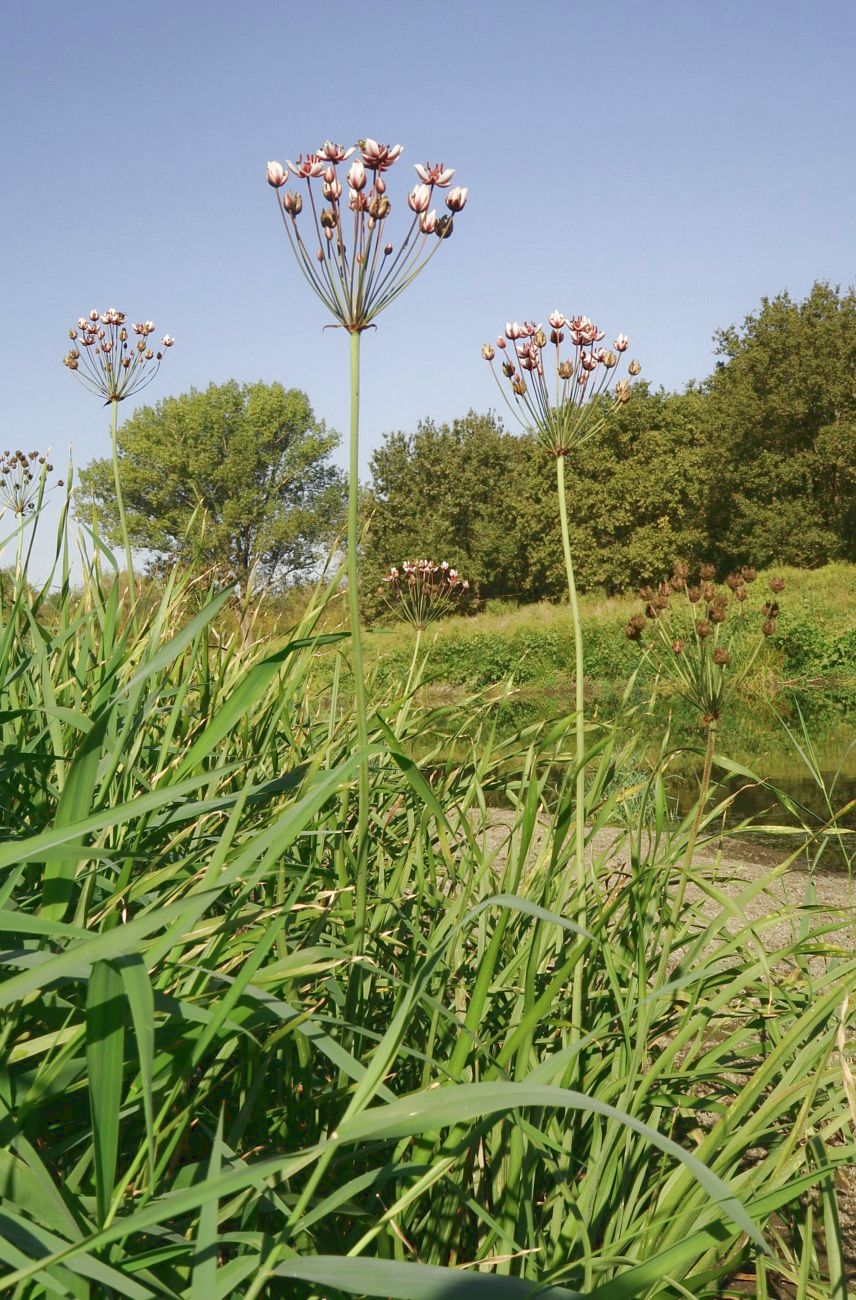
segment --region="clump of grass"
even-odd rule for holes
[[[630,697],[613,723],[590,719],[585,729],[584,900],[577,884],[577,736],[572,716],[499,734],[495,696],[474,692],[439,708],[423,704],[402,678],[372,683],[367,752],[359,750],[345,638],[322,627],[338,583],[316,590],[290,635],[251,647],[216,631],[230,593],[199,598],[179,572],[129,614],[113,576],[88,560],[81,594],[71,592],[63,523],[56,595],[20,580],[4,596],[0,650],[3,841],[0,845],[3,1083],[0,1092],[0,1286],[11,1296],[426,1296],[491,1295],[719,1297],[738,1272],[809,1296],[841,1296],[843,1247],[835,1213],[834,1172],[853,1160],[852,1118],[843,1084],[856,1005],[856,960],[811,902],[793,916],[775,904],[760,923],[746,920],[746,908],[789,864],[732,892],[687,849],[690,834],[715,844],[728,800],[718,798],[677,822],[667,816],[664,777],[676,749],[665,731],[653,770],[643,761]],[[356,785],[362,760],[370,769],[368,894],[363,934],[355,910],[360,838]],[[581,1018],[571,1017],[574,973],[585,969]],[[670,925],[676,881],[685,873],[691,888]]]

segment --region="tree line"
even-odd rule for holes
[[[856,560],[856,289],[843,293],[818,282],[804,301],[794,302],[787,293],[768,299],[741,324],[716,334],[717,365],[708,380],[675,394],[636,383],[632,399],[565,469],[579,587],[615,593],[668,573],[677,557],[694,564],[707,559],[728,570],[742,564],[814,567],[834,559]],[[367,501],[370,521],[365,551],[365,601],[368,614],[380,612],[384,565],[418,553],[446,559],[476,584],[482,596],[524,601],[558,598],[565,586],[553,468],[533,439],[507,432],[496,414],[471,412],[447,425],[424,420],[414,433],[391,433],[373,456]]]
[[[717,364],[710,378],[677,394],[636,383],[633,398],[565,469],[578,580],[582,588],[617,592],[667,572],[676,558],[723,565],[786,563],[810,568],[834,559],[856,560],[856,293],[818,282],[800,303],[786,293],[763,299],[758,310],[715,336]],[[316,420],[306,394],[280,385],[230,383],[140,408],[119,429],[120,471],[133,543],[149,552],[154,567],[191,560],[237,582],[241,591],[273,591],[307,578],[342,526],[345,483],[331,461],[339,436]],[[447,560],[473,581],[481,596],[526,601],[557,598],[564,588],[554,473],[545,454],[529,437],[509,432],[495,412],[471,412],[445,425],[426,419],[413,431],[390,432],[372,457],[370,481],[364,492],[363,601],[368,617],[381,613],[383,577],[390,564],[421,556]],[[118,527],[110,461],[95,461],[82,472],[76,509],[115,537]]]

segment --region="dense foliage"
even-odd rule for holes
[[[190,392],[136,410],[119,428],[119,469],[132,543],[169,562],[179,559],[215,569],[221,578],[232,574],[244,592],[249,584],[264,589],[305,574],[317,559],[319,545],[329,543],[342,515],[342,476],[328,461],[340,438],[315,419],[306,395],[277,383],[238,384],[233,381]],[[119,526],[111,461],[95,461],[82,471],[77,513],[90,520],[95,510],[107,535],[118,540]]]
[[[683,393],[652,392],[643,384],[635,385],[633,398],[566,468],[577,579],[581,588],[617,592],[668,572],[673,561],[810,565],[856,556],[856,292],[842,293],[819,283],[802,304],[785,295],[764,301],[758,313],[716,337],[722,360],[710,380]],[[414,433],[393,432],[372,457],[371,524],[366,544],[364,607],[370,616],[379,612],[376,591],[384,566],[427,550],[450,560],[477,583],[482,596],[529,601],[559,597],[565,584],[551,460],[530,438],[509,434],[495,415],[471,413],[447,426],[424,421]]]

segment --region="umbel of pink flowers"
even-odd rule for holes
[[[71,346],[62,363],[75,374],[88,389],[104,397],[106,404],[123,400],[147,386],[156,376],[166,351],[174,345],[174,339],[166,333],[159,345],[151,346],[150,339],[156,328],[153,321],[138,322],[127,328],[125,313],[112,307],[101,313],[95,308],[85,317],[78,318],[77,326],[68,330]]]
[[[457,570],[445,561],[439,563],[425,558],[414,561],[404,561],[400,567],[392,566],[386,576],[384,596],[388,607],[418,630],[422,630],[448,611],[469,592],[469,580],[462,579]]]
[[[334,319],[349,332],[363,331],[410,284],[453,230],[454,218],[466,205],[468,189],[450,185],[455,172],[439,163],[416,164],[417,183],[406,196],[408,224],[397,241],[390,237],[389,220],[393,207],[385,177],[404,151],[401,145],[384,145],[368,137],[347,148],[327,140],[318,151],[281,164],[273,160],[267,164],[267,181],[274,190],[285,230],[303,274]],[[441,199],[446,210],[438,215],[437,205]]]
[[[576,450],[597,432],[616,408],[630,400],[631,386],[626,378],[617,378],[629,341],[623,333],[614,338],[612,347],[603,347],[605,333],[586,316],[567,317],[556,309],[548,318],[549,334],[541,324],[509,322],[495,344],[484,344],[481,355],[489,362],[502,395],[517,420],[551,453],[558,457]],[[633,360],[627,367],[627,374],[633,378],[641,372],[640,362]],[[610,393],[611,405],[596,401]],[[506,385],[501,382],[496,366],[497,359]]]

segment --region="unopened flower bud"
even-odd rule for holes
[[[455,212],[461,211],[464,207],[467,201],[468,187],[455,187],[449,191],[445,201],[450,211]]]
[[[732,661],[732,656],[730,652],[724,648],[718,647],[714,651],[712,656],[714,663],[721,667],[728,666]]]
[[[501,350],[505,350],[507,346],[506,339],[501,335],[496,338],[496,344],[497,348]]]
[[[776,633],[776,623],[774,619],[766,619],[762,625],[762,632],[765,637],[768,637]]]
[[[361,191],[364,187],[366,183],[366,173],[364,165],[360,159],[356,159],[352,164],[346,176],[347,183],[350,188],[356,191]]]
[[[615,395],[620,404],[625,404],[630,401],[632,392],[631,387],[626,381],[621,380],[616,384],[615,391]]]
[[[562,360],[557,367],[557,372],[560,378],[564,380],[570,379],[573,372],[573,368],[571,362],[568,360]]]
[[[385,256],[391,255],[393,251],[393,244],[388,242],[384,247],[383,251]]]
[[[710,636],[712,632],[712,626],[707,620],[701,619],[696,622],[696,631],[699,638],[703,640]]]
[[[757,570],[752,566],[743,566],[741,569],[741,575],[745,583],[752,584],[757,578]]]
[[[287,180],[287,173],[280,163],[275,161],[269,161],[267,164],[267,178],[268,184],[275,188],[279,188],[286,184]]]
[[[676,655],[680,655],[684,649],[685,642],[678,638],[671,643],[671,648]]]
[[[778,594],[784,590],[785,584],[785,580],[779,577],[775,577],[770,580],[770,589],[773,593]]]
[[[603,356],[603,364],[608,369],[612,369],[617,365],[618,357],[614,351],[608,349]]]
[[[509,378],[513,377],[515,372],[514,367],[510,362],[507,361],[502,364],[502,370],[504,375]]]
[[[482,357],[489,362],[493,360],[495,356],[495,351],[491,344],[488,343],[482,346],[481,353]]]
[[[538,348],[543,349],[546,345],[547,339],[542,329],[539,329],[534,336],[534,342]]]
[[[628,373],[632,376],[637,376],[641,371],[641,363],[637,360],[632,360],[628,367]]]
[[[383,220],[388,214],[390,210],[390,203],[388,199],[382,196],[375,195],[371,200],[369,204],[369,212],[371,217],[376,220]]]
[[[420,217],[419,223],[420,231],[424,234],[429,234],[434,233],[437,223],[436,209],[432,209],[431,211],[424,214]]]
[[[701,566],[699,571],[700,577],[704,580],[714,580],[716,575],[716,570],[714,565],[706,563]]]
[[[620,334],[614,341],[615,350],[620,353],[626,351],[629,345],[629,341],[626,335]]]
[[[427,211],[430,203],[431,191],[429,186],[422,184],[413,188],[408,196],[408,205],[414,213],[422,214]]]
[[[519,374],[513,379],[511,387],[514,393],[519,396],[524,396],[527,390],[525,382]]]

